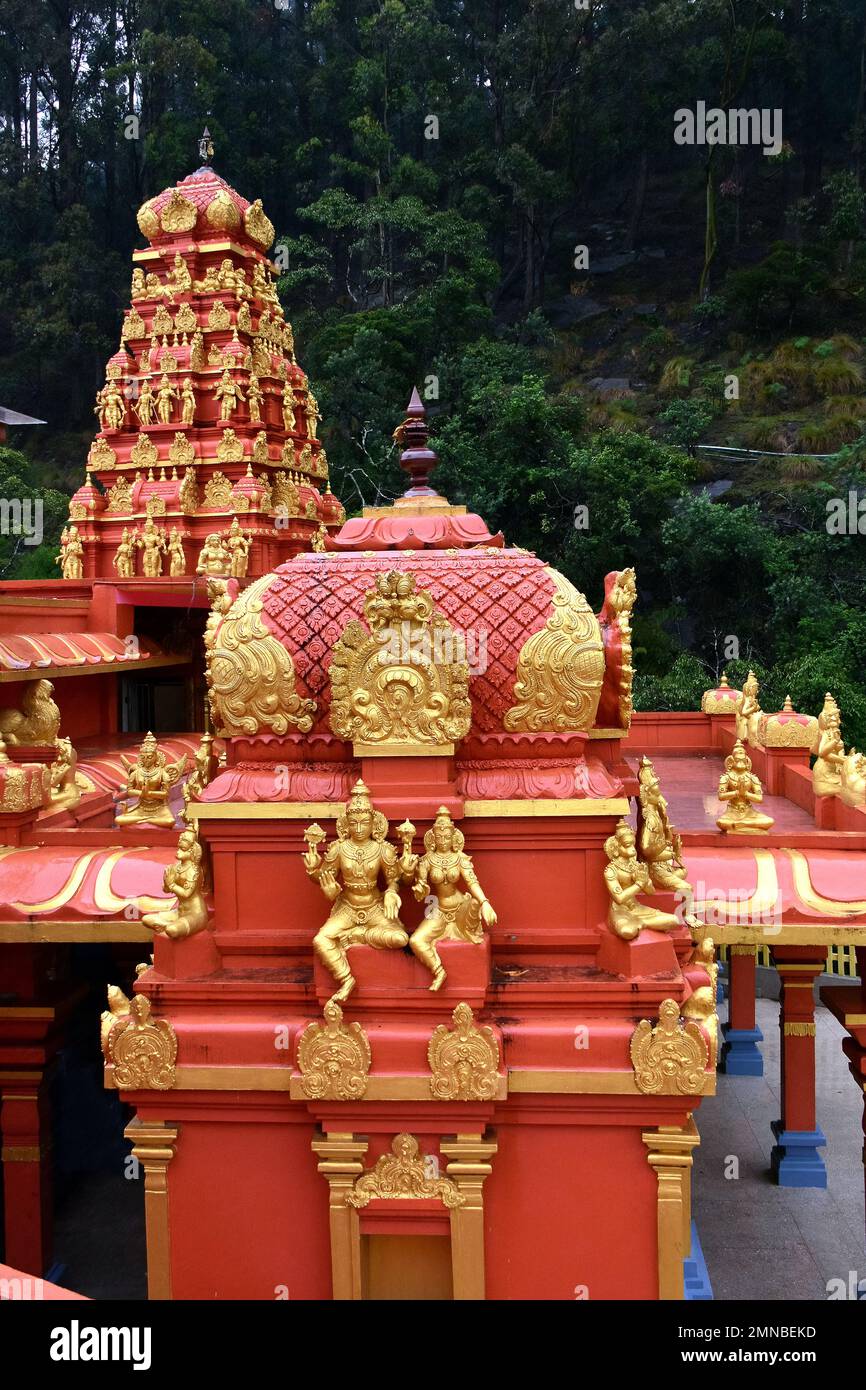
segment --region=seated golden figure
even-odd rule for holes
[[[432,828],[424,835],[425,855],[419,859],[415,856],[413,893],[420,902],[433,893],[436,902],[433,909],[411,936],[409,944],[416,957],[432,971],[431,991],[437,991],[445,981],[446,973],[435,945],[440,940],[461,940],[478,944],[483,940],[483,926],[492,927],[497,921],[496,913],[479,884],[471,858],[463,852],[464,836],[454,824],[447,809],[440,806]],[[407,844],[400,867],[409,863]],[[465,884],[466,891],[461,890],[461,883]]]
[[[199,555],[196,572],[208,576],[221,577],[230,575],[232,558],[231,554],[219,533],[210,533],[206,536],[205,543]]]
[[[160,750],[153,734],[149,731],[142,743],[137,759],[133,761],[121,753],[121,759],[128,772],[127,793],[128,798],[138,797],[137,804],[131,808],[128,801],[126,811],[116,817],[117,825],[145,823],[157,826],[174,827],[175,815],[169,805],[169,792],[185,769],[186,757],[182,756],[176,763],[168,763],[165,753]]]
[[[831,694],[827,693],[822,711],[818,718],[819,734],[815,762],[813,766],[813,788],[816,795],[821,796],[835,795],[842,790],[842,769],[845,759],[845,751],[841,731],[841,714],[837,703]]]
[[[608,921],[610,928],[623,939],[632,940],[644,929],[654,931],[673,931],[682,924],[675,915],[657,910],[636,901],[639,894],[652,894],[654,890],[648,866],[637,857],[635,831],[625,820],[620,820],[613,835],[608,838],[604,846],[609,862],[603,873],[610,898]]]
[[[205,929],[208,923],[208,910],[204,895],[203,849],[198,840],[196,830],[187,827],[180,835],[176,853],[176,860],[166,868],[163,881],[165,890],[174,894],[177,900],[175,908],[147,914],[142,917],[143,926],[172,939],[181,939],[195,934]]]
[[[682,890],[688,886],[687,873],[681,858],[681,837],[670,822],[667,803],[662,793],[660,783],[652,762],[646,757],[642,757],[638,775],[639,784],[640,818],[639,850],[641,859],[647,864],[654,887],[675,891]]]
[[[719,782],[718,799],[727,803],[727,810],[716,822],[721,830],[731,833],[764,833],[775,823],[772,818],[756,810],[755,806],[763,800],[763,791],[759,779],[752,771],[752,763],[741,741],[737,740],[731,754],[725,760],[725,770]]]
[[[314,938],[313,949],[339,985],[331,1002],[343,1003],[355,987],[346,952],[352,945],[365,944],[380,949],[400,949],[408,943],[408,936],[399,919],[401,900],[396,886],[402,874],[395,848],[387,842],[388,822],[382,813],[374,809],[367,786],[359,779],[336,823],[337,839],[322,855],[318,852],[325,833],[315,824],[304,833],[308,848],[303,860],[306,871],[333,905],[328,919]],[[405,855],[405,872],[410,870],[409,857]],[[380,878],[384,878],[385,889],[380,888]]]
[[[70,739],[58,737],[55,741],[56,755],[50,769],[51,791],[51,806],[52,810],[71,809],[79,804],[81,797],[81,790],[76,781],[77,756]]]

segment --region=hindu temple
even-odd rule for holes
[[[862,960],[866,933],[866,762],[845,745],[833,696],[819,713],[762,710],[757,680],[710,689],[694,713],[634,713],[631,618],[640,584],[631,568],[600,575],[592,596],[438,491],[429,420],[417,389],[394,424],[407,490],[394,502],[349,518],[330,489],[319,408],[277,293],[271,221],[213,171],[206,163],[140,208],[129,303],[95,408],[98,427],[61,541],[58,580],[0,583],[0,1089],[6,1265],[40,1275],[52,1268],[52,1113],[70,1032],[84,1020],[142,1180],[150,1299],[663,1299],[712,1297],[692,1210],[692,1158],[721,1065],[734,1077],[763,1067],[754,1011],[756,960],[767,951],[781,979],[782,1113],[774,1117],[773,1178],[792,1187],[826,1183],[815,1091],[814,985],[833,950]],[[854,976],[826,990],[858,1086],[866,1079],[866,1000]],[[113,973],[98,1005],[81,970],[81,948],[102,949]],[[719,953],[727,966],[728,1019],[717,1019]]]

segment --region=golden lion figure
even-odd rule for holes
[[[0,710],[0,732],[8,745],[54,744],[59,734],[60,722],[60,711],[53,697],[53,685],[47,680],[41,679],[27,683],[22,699],[21,709],[9,708]]]

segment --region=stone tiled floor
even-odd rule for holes
[[[679,830],[716,830],[716,818],[722,814],[722,805],[716,795],[724,764],[722,759],[706,756],[678,757],[655,755],[652,760],[668,803],[671,819]],[[815,830],[814,819],[804,810],[784,798],[766,795],[760,809],[775,819],[774,831],[795,830]]]
[[[764,1078],[718,1076],[718,1096],[704,1101],[696,1115],[702,1143],[695,1152],[693,1212],[716,1299],[795,1300],[827,1299],[827,1280],[841,1278],[847,1283],[850,1270],[866,1280],[866,1236],[864,1232],[864,1178],[862,1160],[861,1097],[841,1049],[842,1028],[823,1007],[817,1010],[818,1122],[828,1141],[823,1153],[828,1168],[828,1190],[779,1188],[770,1178],[771,1122],[780,1114],[778,1005],[771,1000],[757,999],[757,1021],[763,1032]],[[726,1177],[732,1156],[739,1161],[739,1178]]]

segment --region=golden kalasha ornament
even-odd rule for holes
[[[812,771],[814,793],[819,796],[839,794],[842,784],[842,769],[845,759],[844,744],[841,733],[841,714],[837,703],[829,691],[825,696],[824,706],[818,718],[818,738],[813,750],[817,756]]]
[[[225,190],[220,189],[208,205],[206,211],[206,217],[211,226],[223,231],[228,231],[239,227],[241,219],[239,211],[234,201]]]
[[[839,795],[844,804],[851,806],[866,806],[866,757],[852,746],[840,767],[840,776],[841,782]]]
[[[738,738],[731,753],[725,760],[725,771],[720,780],[717,799],[727,804],[727,810],[716,822],[721,830],[731,833],[764,833],[774,824],[773,818],[754,809],[763,799],[763,790],[759,779],[752,771],[752,763],[742,743]]]
[[[169,577],[177,577],[186,573],[186,559],[182,539],[176,527],[171,527],[167,548],[167,553],[169,561]]]
[[[419,1152],[418,1139],[407,1133],[400,1133],[392,1140],[391,1153],[382,1155],[371,1170],[357,1179],[352,1190],[346,1194],[345,1203],[355,1208],[365,1207],[371,1199],[440,1199],[446,1208],[453,1209],[464,1205],[466,1196],[448,1176],[435,1176],[430,1172]]]
[[[168,762],[166,755],[160,750],[153,734],[148,732],[134,761],[121,754],[121,760],[128,773],[126,794],[128,799],[137,798],[136,804],[131,808],[127,800],[127,809],[116,817],[117,825],[145,823],[156,826],[174,827],[175,816],[168,803],[171,789],[179,779],[186,766],[186,755],[175,762]]]
[[[58,737],[55,741],[56,756],[50,768],[51,796],[52,809],[72,809],[79,804],[81,797],[81,789],[76,781],[77,755],[70,739]]]
[[[309,733],[316,710],[315,702],[297,695],[293,660],[283,644],[268,631],[262,620],[262,596],[271,581],[271,576],[266,575],[250,584],[230,607],[207,651],[207,675],[215,732],[229,736],[270,732],[282,735],[292,729]]]
[[[479,1027],[474,1021],[473,1011],[467,1003],[461,1001],[452,1014],[453,1029],[441,1024],[433,1031],[428,1048],[428,1062],[431,1071],[430,1090],[433,1098],[442,1101],[488,1101],[495,1098],[498,1088],[499,1047],[493,1030],[488,1026]]]
[[[762,747],[803,748],[811,750],[817,741],[819,732],[817,719],[813,716],[801,715],[795,711],[790,695],[785,698],[782,710],[771,714],[762,714],[758,728],[759,742]]]
[[[113,558],[113,566],[119,578],[133,578],[135,570],[135,555],[136,537],[135,533],[131,536],[128,528],[124,527],[121,539]]]
[[[246,576],[250,551],[252,544],[252,533],[248,531],[245,536],[241,530],[237,517],[235,517],[224,540],[224,544],[230,555],[230,576],[236,578],[242,578]]]
[[[458,639],[426,590],[416,590],[414,575],[391,571],[377,577],[375,587],[365,595],[364,612],[370,631],[355,619],[348,623],[334,645],[330,674],[332,688],[331,727],[336,736],[364,744],[449,746],[469,732],[472,710],[468,696],[468,671],[462,639]]]
[[[348,948],[359,943],[382,949],[402,949],[409,939],[399,919],[401,901],[397,886],[402,874],[395,848],[387,841],[388,823],[383,814],[374,808],[367,787],[359,779],[336,822],[337,839],[321,854],[319,847],[323,833],[316,824],[304,834],[309,848],[303,858],[305,869],[333,905],[327,922],[321,927],[313,941],[313,949],[340,986],[331,999],[340,1004],[348,998],[356,984],[348,962]],[[380,887],[380,878],[384,879],[385,888]]]
[[[359,1022],[345,1025],[340,1005],[331,999],[324,1007],[324,1023],[313,1021],[304,1030],[298,1043],[298,1064],[303,1092],[309,1099],[360,1100],[366,1092],[368,1074],[372,1059],[369,1041]]]
[[[233,379],[228,368],[225,368],[220,379],[213,388],[213,393],[220,406],[220,422],[227,422],[237,410],[239,404],[246,399],[239,383]]]
[[[462,831],[455,826],[448,810],[443,806],[438,809],[433,826],[424,835],[425,854],[420,858],[411,854],[406,840],[400,863],[402,878],[413,877],[412,891],[417,900],[423,901],[433,894],[436,907],[413,932],[409,944],[414,954],[432,973],[431,991],[438,991],[447,976],[435,946],[441,940],[460,940],[478,944],[483,940],[483,928],[495,925],[498,917],[478,881],[471,858],[463,852],[465,843]]]
[[[167,543],[165,530],[156,526],[151,515],[149,515],[142,532],[136,534],[136,545],[143,551],[142,562],[142,573],[147,578],[155,578],[160,577],[162,571],[163,557],[167,549]]]
[[[705,1089],[710,1055],[709,1044],[698,1022],[692,1018],[682,1019],[677,1001],[668,998],[660,1004],[658,1023],[654,1026],[648,1019],[641,1020],[630,1039],[630,1053],[636,1084],[641,1093],[653,1095],[701,1095]]]
[[[109,1060],[108,1045],[108,1037],[115,1023],[121,1018],[128,1016],[130,1007],[130,1000],[119,986],[108,984],[107,989],[107,1000],[108,1008],[101,1013],[100,1022],[100,1038],[102,1051],[105,1061]]]
[[[64,579],[81,580],[83,576],[84,548],[77,526],[71,525],[63,530],[60,541],[60,555],[55,558],[55,563],[61,567],[61,574]]]
[[[660,784],[652,762],[645,755],[641,760],[638,773],[640,814],[639,853],[642,860],[647,864],[652,882],[656,888],[681,892],[689,887],[687,873],[683,864],[681,837],[670,822],[667,803],[662,793]]]
[[[219,533],[209,533],[206,538],[205,543],[199,555],[196,572],[208,576],[222,577],[229,575],[231,566],[231,556],[222,538]]]
[[[150,1000],[144,994],[135,994],[131,1000],[128,1014],[119,1018],[110,1029],[107,1040],[108,1059],[113,1065],[113,1078],[115,1086],[121,1090],[169,1090],[176,1084],[177,1038],[169,1021],[165,1019],[152,1019]]]
[[[620,820],[613,835],[606,840],[604,848],[609,862],[603,873],[610,900],[608,923],[612,931],[627,941],[636,938],[641,930],[672,931],[682,924],[675,915],[657,910],[636,901],[639,894],[651,894],[655,891],[647,864],[638,858],[634,831],[626,820]]]
[[[759,746],[759,725],[763,714],[759,702],[759,683],[753,671],[750,669],[736,707],[736,735],[739,740]]]
[[[187,827],[179,836],[175,861],[166,867],[163,880],[164,891],[174,894],[177,901],[174,908],[146,914],[141,918],[144,926],[173,940],[182,939],[196,934],[207,928],[209,915],[204,893],[205,879],[202,848],[195,829]]]
[[[708,1062],[711,1069],[715,1070],[718,1052],[718,1034],[719,1024],[716,1004],[718,965],[715,960],[714,943],[711,937],[706,937],[695,947],[690,963],[701,965],[708,975],[708,984],[696,987],[681,1009],[683,1019],[692,1019],[703,1025],[709,1039],[709,1053]]]
[[[584,596],[563,576],[551,569],[545,570],[555,587],[551,613],[543,629],[528,638],[520,651],[514,693],[515,704],[505,715],[504,724],[507,731],[554,732],[591,728],[595,720],[605,672],[605,655],[599,622]]]

